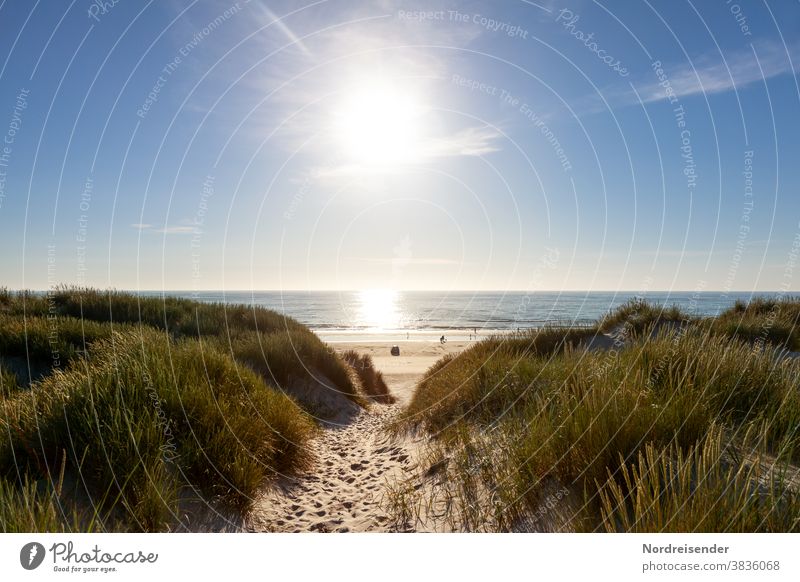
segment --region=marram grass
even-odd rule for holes
[[[786,356],[785,334],[760,342],[728,332],[728,326],[643,304],[629,304],[590,330],[548,329],[482,342],[454,357],[444,358],[426,373],[403,417],[404,426],[426,429],[434,435],[432,458],[445,459],[447,468],[437,486],[438,495],[448,498],[444,519],[470,530],[611,531],[796,531],[800,510],[797,498],[798,480],[776,476],[794,474],[794,464],[800,461],[800,361]],[[771,317],[757,324],[768,331],[771,321],[795,322],[799,304],[784,301],[753,308],[752,317]],[[592,335],[623,327],[633,330],[623,342],[588,351]],[[559,508],[540,515],[553,491],[569,490]],[[768,475],[761,470],[769,458],[773,466]],[[416,506],[404,494],[402,508]],[[752,439],[753,427],[759,427],[757,443]],[[748,310],[740,306],[730,313]]]
[[[324,378],[345,395],[360,403],[348,365],[299,322],[259,307],[206,304],[175,298],[144,298],[122,292],[61,288],[47,294],[0,292],[0,501],[0,531],[166,531],[193,527],[186,522],[185,501],[195,499],[243,512],[267,479],[298,470],[309,462],[307,442],[317,429],[311,417],[280,386],[297,378]],[[20,362],[28,373],[20,373]]]

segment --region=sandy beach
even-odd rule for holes
[[[359,353],[371,356],[377,370],[383,373],[385,379],[393,395],[397,397],[400,404],[405,405],[410,401],[415,387],[426,371],[443,356],[461,351],[476,342],[470,341],[448,341],[443,344],[433,338],[429,340],[391,341],[378,341],[330,342],[339,353],[352,349]],[[400,356],[392,356],[390,350],[392,345],[397,345],[400,349]]]

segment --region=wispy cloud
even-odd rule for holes
[[[735,89],[739,90],[785,74],[793,74],[800,71],[800,43],[788,46],[775,42],[760,42],[746,48],[720,53],[719,51],[707,52],[682,62],[663,62],[662,66],[670,87],[678,99],[701,95],[718,95]],[[655,77],[653,70],[649,66],[637,82],[621,83],[603,88],[601,92],[571,99],[572,110],[579,116],[605,112],[610,108],[624,107],[661,101],[669,98],[665,88]]]
[[[405,258],[399,259],[396,257],[350,257],[350,260],[366,263],[382,265],[393,265],[400,261],[405,265],[433,265],[437,266],[446,265],[460,265],[465,264],[465,261],[433,257]]]
[[[312,57],[312,54],[301,38],[296,35],[293,31],[286,23],[286,16],[280,17],[276,15],[264,4],[254,1],[251,5],[253,10],[257,13],[255,17],[261,19],[262,27],[266,28],[274,26],[283,33],[293,46],[298,47],[306,57]]]
[[[193,234],[198,230],[198,226],[188,225],[168,225],[163,227],[157,228],[154,225],[145,223],[135,223],[130,225],[131,227],[138,230],[145,230],[162,234]]]
[[[166,234],[191,234],[197,231],[197,227],[193,226],[185,226],[169,226],[159,229],[155,229],[155,232]]]
[[[663,65],[673,91],[679,98],[703,93],[708,94],[716,94],[743,88],[757,82],[783,75],[796,72],[800,63],[800,51],[797,46],[786,47],[777,42],[755,44],[751,47],[722,55],[718,52],[711,54],[704,54],[693,60],[676,66]],[[644,102],[649,102],[667,99],[666,91],[656,80],[636,89]]]
[[[648,256],[676,258],[707,257],[710,255],[716,255],[725,254],[725,252],[720,250],[714,251],[703,249],[687,249],[685,250],[661,249],[659,250],[647,250],[637,251],[635,254],[639,256]]]
[[[455,156],[478,156],[500,151],[499,141],[502,136],[498,130],[489,126],[482,127],[468,127],[449,135],[430,140],[426,145],[423,152],[424,156],[428,158]]]

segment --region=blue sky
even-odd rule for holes
[[[800,272],[795,273],[800,232],[800,86],[800,6],[795,2],[524,2],[261,2],[70,2],[5,0],[0,7],[0,231],[2,286],[42,289],[57,283],[140,289],[472,289],[719,290],[798,291]]]

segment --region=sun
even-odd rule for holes
[[[354,84],[345,94],[334,114],[333,127],[336,142],[342,153],[350,162],[365,166],[390,166],[414,162],[419,156],[422,139],[422,104],[413,92],[397,83],[382,81],[368,81]]]
[[[400,314],[398,306],[398,292],[388,289],[369,289],[360,291],[357,296],[358,302],[357,324],[370,329],[378,329],[382,330],[397,329],[401,327]]]

